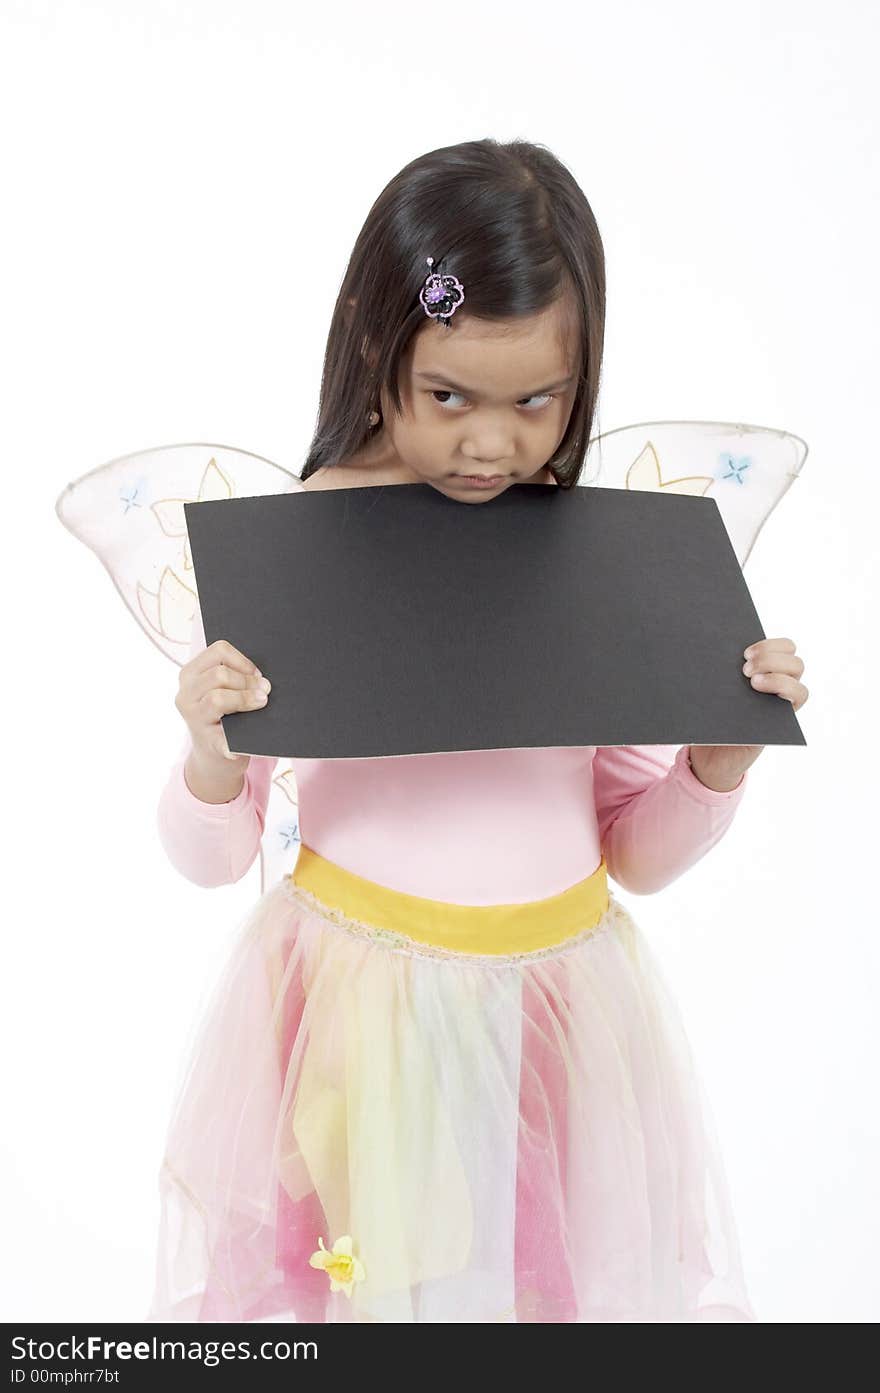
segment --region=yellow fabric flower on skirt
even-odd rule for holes
[[[353,1255],[353,1241],[351,1235],[342,1235],[333,1245],[332,1252],[325,1248],[322,1237],[318,1238],[319,1248],[309,1259],[309,1264],[315,1268],[323,1269],[327,1272],[331,1282],[331,1292],[342,1289],[350,1297],[353,1283],[365,1280],[365,1270],[359,1259]]]

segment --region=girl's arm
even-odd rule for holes
[[[626,891],[644,895],[660,890],[702,858],[726,831],[745,792],[747,774],[733,790],[722,792],[711,789],[702,784],[689,765],[689,746],[650,745],[646,746],[597,746],[593,764],[593,779],[600,843],[610,876]]]
[[[183,745],[160,796],[157,812],[159,839],[171,863],[185,878],[202,887],[211,888],[236,882],[242,878],[256,859],[260,846],[273,771],[278,761],[276,757],[250,756],[241,790],[230,802],[209,804],[196,797],[185,782],[185,764],[193,748],[188,729]],[[207,646],[200,609],[196,606],[188,662]]]

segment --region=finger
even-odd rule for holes
[[[223,687],[213,687],[205,693],[193,705],[198,716],[205,724],[214,724],[220,721],[223,716],[232,712],[256,709],[265,706],[268,698],[266,693],[256,688],[239,689]]]
[[[796,652],[796,645],[793,640],[786,637],[779,638],[765,638],[749,646],[743,657],[760,658],[772,651],[792,654]]]
[[[803,705],[809,694],[808,688],[794,677],[779,673],[757,673],[752,676],[751,683],[758,690],[775,694],[792,702],[795,711]]]
[[[220,639],[209,645],[190,662],[194,672],[199,672],[218,664],[224,664],[242,673],[261,675],[259,670],[253,662],[226,640]]]
[[[796,654],[777,653],[768,654],[762,657],[754,657],[746,661],[743,665],[743,671],[746,676],[776,671],[797,677],[802,676],[804,669],[804,661]]]
[[[227,688],[235,690],[259,690],[268,679],[252,673],[248,674],[225,663],[218,663],[211,667],[189,675],[188,694],[190,700],[198,701],[211,690],[219,688]]]

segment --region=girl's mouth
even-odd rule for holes
[[[492,488],[504,481],[505,476],[501,475],[487,476],[456,476],[463,484],[478,488]]]

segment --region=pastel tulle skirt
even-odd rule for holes
[[[264,894],[244,923],[199,1031],[172,1118],[160,1176],[161,1226],[151,1321],[490,1322],[751,1321],[733,1220],[708,1110],[681,1025],[636,923],[608,890],[605,864],[563,893],[527,904],[472,907],[406,895],[352,874],[302,845],[294,872]]]

